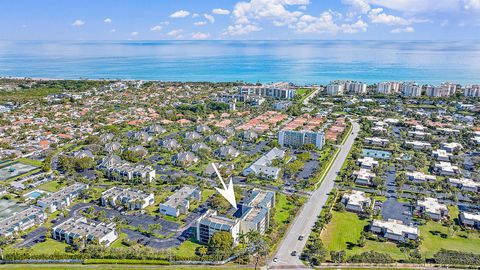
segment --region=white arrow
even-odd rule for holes
[[[220,180],[223,187],[223,189],[222,189],[215,187],[215,189],[232,205],[236,210],[237,208],[237,207],[232,179],[230,177],[230,181],[228,187],[225,185],[224,181],[216,167],[214,163],[211,163],[217,175]]]

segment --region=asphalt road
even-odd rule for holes
[[[302,208],[280,244],[274,258],[277,258],[277,262],[270,261],[269,265],[269,269],[287,269],[306,268],[299,258],[302,251],[311,232],[313,226],[318,216],[326,202],[329,194],[333,188],[336,177],[349,153],[354,141],[358,134],[359,130],[359,124],[352,121],[352,132],[348,137],[344,145],[339,146],[340,150],[338,155],[332,165],[325,178],[317,190],[314,191],[309,199]],[[297,240],[301,234],[304,236],[302,241]],[[297,252],[296,256],[291,256],[292,250]]]

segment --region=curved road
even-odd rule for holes
[[[290,269],[307,268],[299,258],[305,246],[313,226],[316,221],[318,216],[326,202],[329,194],[333,188],[336,177],[349,153],[354,141],[358,134],[359,130],[359,124],[352,121],[352,131],[349,135],[344,145],[339,146],[340,151],[323,181],[320,185],[318,189],[314,191],[309,199],[302,208],[280,244],[275,256],[279,260],[276,262],[271,261],[269,264],[269,269]],[[299,235],[304,235],[304,240],[298,241]],[[292,251],[296,251],[298,256],[291,256]]]

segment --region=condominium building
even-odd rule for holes
[[[410,97],[418,97],[422,95],[422,86],[420,86],[416,83],[411,82],[409,83],[404,83],[402,86],[401,91],[403,96]]]
[[[464,96],[467,97],[480,97],[480,85],[473,85],[464,88]]]
[[[478,229],[479,231],[480,229],[480,213],[475,213],[462,211],[459,216],[460,218],[461,223],[465,226]]]
[[[298,148],[304,145],[308,144],[312,144],[318,149],[322,149],[325,142],[325,137],[324,132],[297,131],[285,130],[279,131],[278,138],[279,144],[283,147],[287,147]]]
[[[185,186],[178,190],[165,201],[165,202],[160,204],[159,209],[160,213],[164,215],[172,216],[177,217],[181,214],[186,214],[189,209],[191,200],[195,200],[200,201],[201,199],[201,190],[197,187],[189,186]]]
[[[416,183],[420,183],[431,182],[436,181],[436,176],[432,175],[429,175],[419,171],[414,171],[416,172],[407,172],[406,175],[408,180]]]
[[[273,179],[277,179],[279,176],[282,169],[278,167],[272,166],[273,161],[278,159],[282,160],[285,156],[285,151],[281,150],[277,148],[272,148],[268,153],[261,157],[243,171],[242,175],[246,176],[252,173],[259,177],[264,177]]]
[[[11,236],[17,232],[24,231],[36,225],[43,224],[47,218],[47,216],[43,208],[36,206],[30,206],[18,205],[13,203],[7,207],[0,210],[0,236],[7,237]]]
[[[240,233],[240,224],[239,219],[231,219],[227,217],[217,215],[217,211],[213,210],[209,210],[199,218],[197,220],[195,228],[196,228],[196,238],[200,243],[207,244],[214,233],[222,231],[227,232],[231,234],[234,241],[234,245],[238,243],[238,236]]]
[[[238,205],[238,210],[234,218],[229,218],[222,216],[218,216],[216,211],[210,210],[208,211],[197,220],[196,227],[196,237],[199,242],[203,243],[207,243],[215,232],[222,231],[230,233],[234,240],[235,245],[238,241],[238,236],[241,232],[244,234],[251,231],[256,231],[263,235],[268,228],[270,223],[270,212],[273,207],[275,207],[275,192],[257,189],[253,189],[250,193],[244,200],[244,202]]]
[[[239,91],[240,95],[255,95],[265,97],[270,97],[278,99],[291,99],[295,96],[296,90],[290,84],[286,83],[277,83],[273,84],[270,84],[258,86],[245,86],[241,87]]]
[[[363,191],[353,190],[351,192],[343,194],[342,201],[348,211],[357,212],[365,212],[365,211],[371,204],[371,199],[368,197],[366,195]]]
[[[446,205],[438,202],[438,199],[434,198],[425,198],[425,199],[417,201],[417,207],[416,209],[418,213],[427,215],[433,220],[438,221],[447,216],[448,214],[448,209]]]
[[[480,182],[477,182],[471,179],[463,178],[458,178],[460,179],[454,178],[449,178],[448,181],[448,183],[461,189],[461,190],[473,192],[479,192],[480,190]]]
[[[55,211],[64,209],[71,205],[72,201],[80,195],[82,191],[88,188],[88,184],[79,183],[75,183],[47,196],[37,201],[37,205],[41,207],[51,213],[55,212]]]
[[[381,82],[377,84],[376,92],[380,94],[385,94],[387,95],[392,94],[396,94],[400,92],[401,83],[399,82]]]
[[[104,246],[108,246],[112,243],[118,238],[118,234],[115,229],[115,223],[111,223],[107,224],[100,222],[96,222],[92,220],[88,221],[85,217],[80,217],[76,218],[70,218],[57,225],[52,228],[52,238],[58,241],[63,241],[69,244],[74,244],[75,239],[79,239],[80,241],[85,242],[97,241]]]
[[[336,81],[332,81],[329,85],[337,85],[342,86],[342,93],[348,92],[351,93],[363,94],[367,92],[367,86],[365,83],[357,81],[341,80],[334,80]],[[328,90],[328,85],[327,88],[327,92],[329,95]]]
[[[329,95],[335,95],[333,96],[343,95],[344,93],[344,84],[330,84],[326,86],[326,93]]]
[[[115,207],[122,206],[129,210],[133,210],[142,209],[155,203],[153,192],[149,194],[139,190],[127,188],[126,189],[118,187],[112,187],[102,193],[101,200],[103,206],[109,205]]]
[[[145,182],[152,182],[155,178],[155,170],[150,166],[138,165],[134,165],[122,160],[119,156],[111,155],[112,156],[105,157],[102,161],[97,167],[97,169],[105,171],[108,177],[115,180],[127,180],[138,179]]]
[[[456,89],[456,85],[452,83],[443,83],[439,86],[434,86],[428,85],[426,88],[426,95],[432,97],[448,97],[451,95],[455,94]]]
[[[402,221],[393,219],[385,220],[373,220],[369,229],[374,233],[381,235],[381,236],[394,241],[402,242],[406,242],[409,240],[417,240],[420,234],[419,228],[412,225],[405,225]]]

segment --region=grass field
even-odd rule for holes
[[[190,240],[188,240],[184,242],[176,249],[176,255],[183,258],[195,257],[197,256],[195,253],[196,248],[203,246]]]
[[[103,264],[98,265],[92,264],[85,265],[77,264],[9,264],[7,265],[2,265],[2,269],[12,269],[23,270],[34,269],[43,270],[56,269],[58,270],[63,269],[67,270],[90,269],[127,269],[131,270],[138,269],[164,269],[187,270],[196,270],[219,269],[234,269],[239,270],[254,269],[245,266],[241,266],[237,267],[232,265],[218,266],[168,266],[154,265],[156,266],[148,265],[135,265],[107,264],[109,265]]]
[[[443,248],[444,249],[476,253],[480,254],[480,232],[470,232],[462,231],[456,232],[453,236],[449,233],[449,229],[440,223],[431,221],[420,227],[420,234],[423,240],[420,249],[423,256],[430,258],[438,251]]]
[[[65,253],[65,248],[70,245],[63,242],[61,242],[51,239],[47,238],[45,242],[42,242],[35,245],[30,249],[30,253],[33,254],[48,254],[61,253]]]
[[[62,184],[61,184],[56,181],[51,181],[46,183],[45,183],[37,187],[39,188],[39,189],[50,192],[55,192],[59,190],[64,186],[66,185]]]
[[[289,211],[293,208],[294,208],[294,205],[287,200],[287,196],[285,194],[277,193],[278,202],[275,208],[275,214],[272,218],[279,224],[285,224],[288,219],[290,215]]]
[[[364,247],[357,246],[358,239],[360,238],[361,233],[368,224],[368,220],[361,220],[355,213],[347,212],[340,212],[332,211],[332,219],[325,229],[322,233],[321,237],[328,251],[337,251],[344,250],[348,256],[372,250],[375,251],[389,254],[395,259],[401,259],[405,256],[394,243],[388,242],[379,242],[367,240]]]

